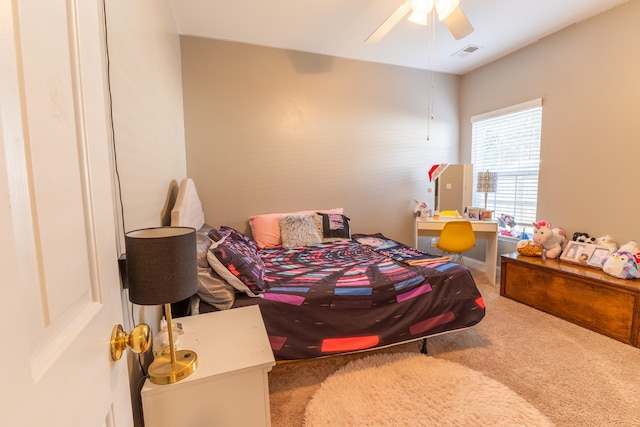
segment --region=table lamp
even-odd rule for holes
[[[485,197],[484,209],[487,210],[487,196],[489,192],[496,192],[497,188],[497,172],[492,172],[487,171],[485,172],[479,172],[477,176],[477,192],[484,193]]]
[[[130,301],[139,305],[164,305],[169,337],[169,353],[155,358],[148,370],[150,381],[155,384],[169,384],[177,382],[193,373],[197,366],[197,354],[189,350],[176,350],[174,345],[173,324],[171,313],[171,303],[179,302],[194,295],[198,289],[196,243],[196,231],[191,227],[155,227],[128,232],[125,236],[126,262]]]

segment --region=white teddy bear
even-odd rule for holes
[[[612,253],[617,251],[618,250],[618,246],[617,244],[610,235],[603,235],[605,236],[598,237],[594,243],[599,246],[605,247],[605,248],[609,249]]]
[[[640,246],[637,241],[633,240],[621,246],[618,250],[621,251],[626,251],[632,253],[630,254],[635,254],[640,253]]]

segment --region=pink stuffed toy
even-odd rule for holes
[[[566,239],[564,230],[560,228],[552,228],[552,223],[543,220],[533,223],[535,230],[533,238],[534,242],[540,245],[544,248],[544,256],[548,258],[557,258],[561,253],[566,242]]]

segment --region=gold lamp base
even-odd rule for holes
[[[185,378],[194,372],[197,367],[197,354],[189,350],[177,350],[175,353],[175,364],[172,360],[170,354],[157,357],[149,367],[149,378],[152,383],[162,385],[171,384],[179,381]]]

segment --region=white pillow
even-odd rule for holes
[[[212,228],[205,223],[202,228],[196,233],[197,261],[198,266],[197,270],[199,284],[197,294],[201,300],[221,310],[225,310],[231,308],[235,300],[235,289],[228,283],[223,280],[217,273],[212,270],[207,258],[208,251],[213,241],[207,235]]]
[[[204,214],[201,203],[196,190],[193,180],[189,178],[186,178],[181,181],[178,192],[177,198],[171,213],[171,225],[189,227],[199,230],[205,223]]]

